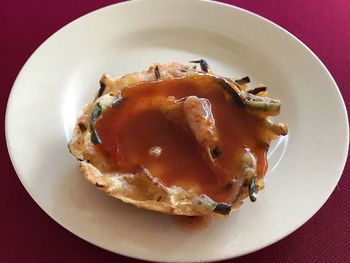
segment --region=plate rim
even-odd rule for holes
[[[242,256],[259,251],[285,238],[293,233],[312,218],[325,204],[333,193],[335,188],[342,176],[348,156],[349,146],[349,122],[347,108],[338,85],[330,72],[318,56],[304,43],[300,39],[278,24],[256,13],[234,5],[226,3],[207,0],[192,0],[192,2],[202,3],[210,5],[217,5],[237,10],[245,15],[247,15],[259,18],[260,22],[267,23],[273,26],[275,29],[283,31],[283,34],[287,34],[292,39],[297,42],[298,45],[306,50],[317,62],[321,66],[324,73],[333,85],[332,89],[335,88],[339,101],[345,122],[346,125],[345,138],[346,143],[343,149],[342,160],[338,162],[341,163],[341,172],[337,177],[336,184],[332,186],[332,190],[323,202],[321,206],[316,209],[314,213],[308,217],[301,223],[286,235],[266,242],[262,246],[239,253],[233,256],[225,257],[216,256],[215,259],[201,260],[201,262],[212,262],[236,258]],[[96,9],[76,18],[55,31],[42,42],[28,58],[18,73],[12,86],[7,100],[5,116],[5,137],[7,150],[14,170],[21,183],[29,195],[40,208],[55,222],[62,227],[81,239],[98,247],[118,255],[118,254],[126,257],[149,261],[162,262],[161,260],[156,260],[149,258],[144,258],[133,255],[124,254],[123,252],[116,252],[99,244],[92,239],[79,235],[72,229],[64,225],[63,219],[57,219],[53,217],[44,209],[42,204],[37,200],[29,190],[18,170],[18,163],[16,166],[16,159],[13,152],[11,152],[11,147],[9,141],[10,136],[8,131],[10,124],[9,116],[8,112],[14,99],[13,98],[14,91],[18,85],[19,79],[24,73],[33,57],[37,54],[44,45],[62,31],[66,30],[69,26],[86,17],[94,14],[106,9],[114,8],[117,6],[137,5],[138,3],[147,1],[152,4],[163,2],[171,2],[171,0],[136,0],[132,1],[124,1],[112,4]],[[180,0],[179,3],[189,3],[185,0]],[[185,262],[182,259],[180,262]]]

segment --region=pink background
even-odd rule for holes
[[[25,62],[36,48],[47,38],[57,30],[73,20],[91,11],[119,1],[105,0],[62,0],[58,1],[30,0],[22,1],[2,1],[0,12],[0,106],[1,130],[0,165],[1,169],[0,220],[0,262],[78,262],[139,262],[138,260],[127,258],[105,251],[86,242],[70,233],[47,216],[30,197],[21,184],[15,173],[7,153],[4,130],[4,121],[7,99],[16,76]],[[350,0],[311,0],[307,1],[297,0],[282,1],[278,0],[225,0],[225,2],[244,8],[267,18],[283,27],[296,36],[312,49],[327,67],[338,84],[347,106],[350,102]],[[342,178],[330,198],[315,216],[299,229],[279,242],[253,254],[226,261],[235,263],[262,262],[276,263],[281,262],[350,262],[350,192],[349,163],[347,163]]]

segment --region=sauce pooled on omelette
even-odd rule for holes
[[[152,176],[158,178],[165,186],[179,186],[186,190],[191,190],[198,194],[203,194],[218,202],[232,203],[236,197],[235,182],[250,168],[244,163],[247,156],[251,156],[256,163],[256,179],[262,178],[266,172],[267,166],[266,154],[268,147],[265,139],[266,121],[245,108],[241,108],[229,97],[216,77],[209,75],[195,75],[176,79],[169,79],[150,82],[142,82],[128,88],[123,89],[121,94],[122,100],[117,106],[107,109],[96,122],[96,130],[103,143],[94,145],[95,149],[105,157],[111,165],[108,172],[135,173],[142,167],[146,168]]]

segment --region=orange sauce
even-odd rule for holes
[[[216,201],[229,202],[232,198],[232,190],[228,187],[219,183],[217,177],[209,166],[197,141],[189,129],[166,117],[156,104],[149,103],[158,99],[172,96],[179,100],[192,95],[209,100],[217,129],[221,153],[217,160],[230,174],[234,180],[241,170],[240,165],[241,155],[244,148],[250,149],[257,159],[257,177],[260,178],[265,174],[267,167],[266,157],[267,145],[262,142],[261,137],[264,126],[262,120],[244,108],[239,108],[235,102],[227,99],[227,95],[215,77],[206,75],[190,76],[183,78],[141,83],[122,91],[123,102],[119,105],[105,111],[96,123],[96,129],[103,143],[94,147],[111,162],[111,170],[134,173],[141,167],[147,168],[153,176],[158,178],[167,186],[179,186],[185,189],[191,189],[199,194],[204,194]],[[149,154],[150,148],[159,146],[161,150],[160,156],[155,157]]]

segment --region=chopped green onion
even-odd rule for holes
[[[224,203],[217,203],[213,211],[213,212],[224,215],[228,215],[230,213],[231,209],[231,205]]]
[[[96,103],[95,107],[93,110],[91,114],[90,121],[91,139],[92,143],[95,144],[101,144],[102,142],[102,141],[97,133],[96,129],[95,129],[94,125],[98,117],[101,115],[102,111],[102,107],[100,102],[99,102],[97,103]]]
[[[219,146],[215,146],[211,151],[211,155],[213,159],[215,159],[221,155],[222,151],[220,147]]]
[[[240,79],[236,80],[235,81],[235,82],[241,85],[245,84],[250,83],[250,78],[247,76]]]
[[[240,108],[243,108],[245,105],[240,95],[240,94],[237,93],[226,80],[222,78],[218,78],[218,81],[219,83],[228,94],[230,95]]]
[[[252,179],[249,184],[249,197],[251,201],[251,202],[255,202],[257,198],[257,194],[256,181],[255,177],[253,178]]]
[[[156,67],[154,69],[154,73],[155,75],[157,80],[159,80],[161,75],[160,74],[159,67],[157,64]]]
[[[202,71],[207,72],[208,72],[209,66],[207,62],[203,59],[198,60],[190,61],[190,63],[199,63]]]
[[[267,88],[264,86],[259,86],[261,87],[257,87],[249,90],[247,92],[251,94],[255,95],[263,91],[266,91]]]
[[[100,86],[97,97],[98,98],[103,95],[105,88],[105,84],[102,80],[102,78],[99,83],[100,85]]]

